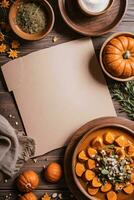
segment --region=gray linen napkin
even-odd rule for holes
[[[31,157],[34,156],[35,150],[35,145],[34,140],[26,136],[25,136],[23,132],[20,132],[14,129],[4,117],[0,115],[0,171],[5,174],[9,176],[13,176],[21,167],[24,163],[26,161]]]

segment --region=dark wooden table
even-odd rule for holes
[[[53,161],[57,161],[63,163],[64,154],[65,148],[55,150],[41,157],[36,160],[30,160],[26,163],[22,169],[22,171],[28,169],[32,169],[36,171],[40,175],[41,179],[41,184],[35,192],[40,198],[45,192],[51,194],[55,193],[62,195],[63,200],[69,200],[74,198],[70,193],[63,178],[58,184],[49,184],[44,181],[42,174],[43,166]],[[57,0],[49,0],[53,7],[55,11],[56,15],[56,20],[55,25],[53,30],[47,37],[40,41],[36,42],[27,42],[21,41],[21,51],[20,56],[25,55],[33,51],[45,48],[75,39],[82,37],[76,33],[69,28],[63,21],[59,13],[57,4]],[[0,74],[0,113],[8,119],[12,125],[14,127],[20,130],[23,130],[23,126],[14,100],[12,95],[8,92],[1,73]],[[125,31],[134,32],[134,0],[128,0],[128,7],[127,12],[125,16],[119,26],[114,29],[113,32]],[[15,186],[15,180],[16,176],[12,179],[4,182],[5,183],[0,183],[0,200],[10,199],[14,200],[17,199],[18,193]],[[93,38],[93,42],[97,55],[101,46],[104,41],[111,33],[101,37]],[[0,66],[10,60],[4,55],[0,55]],[[126,117],[126,115],[118,112],[119,106],[117,102],[113,102],[118,116]],[[57,37],[57,40],[54,44],[53,37]],[[112,84],[107,78],[108,85]],[[14,118],[10,118],[10,114],[16,117]],[[56,200],[61,198],[55,198]]]

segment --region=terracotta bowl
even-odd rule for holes
[[[100,12],[91,12],[86,9],[85,8],[83,5],[82,1],[84,0],[77,0],[79,7],[83,13],[89,16],[97,16],[105,13],[106,12],[112,7],[114,0],[110,0],[109,3],[109,4],[106,9]]]
[[[119,78],[112,75],[107,71],[104,65],[103,60],[103,53],[105,46],[109,43],[111,39],[116,38],[116,37],[121,35],[125,36],[129,36],[134,38],[134,34],[127,32],[118,32],[120,33],[116,33],[109,37],[104,43],[101,48],[99,58],[102,69],[105,74],[112,79],[117,81],[124,82],[134,80],[134,76],[132,76],[128,78]]]
[[[77,160],[77,156],[79,152],[83,149],[83,145],[88,146],[87,144],[89,143],[90,138],[90,134],[91,134],[95,131],[100,130],[98,129],[113,128],[117,130],[122,130],[126,133],[134,137],[134,131],[124,126],[119,124],[110,123],[106,125],[99,125],[91,129],[82,137],[75,148],[72,158],[72,172],[74,181],[78,189],[79,190],[80,190],[83,195],[84,199],[94,200],[98,200],[98,198],[96,197],[94,197],[88,194],[88,193],[81,184],[75,172],[75,168]]]
[[[47,24],[45,30],[41,32],[32,34],[27,33],[21,30],[19,26],[17,25],[16,20],[16,16],[17,12],[20,2],[29,2],[29,0],[16,0],[12,5],[9,12],[9,22],[11,27],[15,34],[19,36],[20,38],[31,41],[38,40],[42,39],[44,37],[52,30],[54,23],[55,19],[54,14],[54,12],[51,6],[47,1],[48,0],[39,0],[38,2],[42,7],[47,15]]]

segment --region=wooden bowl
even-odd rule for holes
[[[41,32],[32,34],[28,33],[25,32],[21,30],[19,26],[17,25],[16,18],[17,11],[19,6],[21,2],[29,2],[29,0],[16,0],[12,5],[9,12],[9,22],[11,27],[15,34],[19,36],[20,38],[31,41],[38,40],[42,39],[44,37],[52,30],[54,23],[55,19],[54,14],[54,12],[51,6],[48,2],[47,0],[39,0],[38,2],[44,10],[46,12],[47,16],[47,24],[45,30],[44,30]]]
[[[106,69],[103,62],[103,52],[105,47],[110,41],[111,40],[114,38],[116,38],[116,37],[121,35],[126,36],[130,36],[134,38],[134,34],[133,34],[129,32],[118,32],[120,33],[116,33],[109,37],[104,43],[101,48],[99,58],[102,69],[105,74],[112,79],[117,81],[124,82],[134,80],[134,76],[132,76],[128,78],[122,78],[116,77],[110,74]]]
[[[99,12],[91,12],[89,11],[84,7],[82,1],[84,0],[77,0],[78,4],[80,8],[83,13],[89,16],[97,16],[105,13],[106,12],[112,7],[114,0],[110,0],[109,2],[109,6],[108,4],[107,9],[106,7],[103,11]]]
[[[76,185],[78,189],[83,195],[83,197],[86,197],[81,199],[99,200],[98,199],[98,197],[94,197],[88,194],[88,193],[85,189],[81,184],[75,172],[75,167],[77,160],[77,156],[79,152],[83,149],[83,146],[87,147],[89,143],[90,138],[90,134],[91,134],[95,131],[102,129],[109,128],[114,128],[116,130],[121,130],[125,133],[131,135],[131,137],[134,137],[134,131],[131,129],[123,125],[117,123],[116,125],[116,123],[112,123],[112,120],[111,123],[106,123],[108,124],[101,123],[104,125],[98,125],[93,127],[95,128],[92,128],[86,133],[84,135],[79,141],[77,144],[73,153],[72,160],[72,173],[74,182]]]

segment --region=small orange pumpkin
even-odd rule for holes
[[[30,192],[38,187],[39,183],[39,176],[34,171],[30,170],[26,171],[25,171],[21,174],[19,176],[17,180],[17,186],[20,192]]]
[[[27,193],[22,196],[20,196],[19,200],[37,200],[37,197],[34,193],[30,192],[31,193]]]
[[[130,36],[125,35],[121,35],[119,36],[114,38],[110,40],[110,41],[105,47],[103,53],[103,62],[106,69],[109,73],[116,77],[124,78],[128,78],[132,76],[134,76],[134,38],[133,38]]]
[[[51,183],[55,183],[59,181],[61,179],[62,175],[63,174],[61,165],[55,162],[54,162],[50,164],[49,164],[47,168],[45,169],[44,174],[46,180]]]

